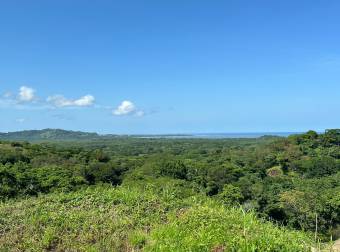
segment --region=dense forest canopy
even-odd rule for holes
[[[28,197],[41,197],[46,194],[53,195],[60,193],[67,195],[97,186],[101,187],[138,188],[137,192],[153,186],[160,188],[167,187],[176,195],[176,199],[195,197],[214,201],[228,209],[235,207],[254,214],[258,217],[292,229],[308,232],[317,232],[318,240],[336,239],[340,237],[340,129],[332,129],[320,134],[313,131],[287,137],[264,137],[253,139],[166,139],[159,138],[147,139],[117,136],[107,139],[100,139],[96,135],[81,133],[82,141],[30,143],[26,142],[2,140],[0,144],[0,198],[4,205],[22,200]],[[0,209],[0,228],[5,228],[6,222]],[[207,214],[204,209],[194,209],[195,214]],[[179,223],[174,229],[185,224]],[[63,136],[70,134],[63,132]],[[215,212],[211,214],[224,214]]]

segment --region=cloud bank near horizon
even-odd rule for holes
[[[16,93],[9,92],[5,92],[0,98],[0,107],[8,108],[21,109],[52,109],[75,108],[86,108],[93,107],[101,109],[107,109],[111,110],[111,114],[115,116],[132,116],[141,117],[145,115],[145,112],[137,107],[134,102],[128,100],[124,100],[115,108],[111,106],[106,106],[96,105],[96,99],[93,95],[89,94],[73,99],[68,98],[61,94],[51,95],[44,99],[38,97],[34,88],[27,86],[21,86]],[[20,122],[24,122],[21,119]]]

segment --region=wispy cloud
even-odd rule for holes
[[[71,121],[75,119],[75,117],[70,115],[62,114],[52,114],[52,117],[57,119],[62,120]]]
[[[340,55],[325,55],[323,56],[312,60],[311,67],[313,67],[315,69],[332,70],[330,71],[337,70],[338,70],[340,66]]]
[[[17,123],[23,123],[27,120],[24,118],[19,118],[15,120]]]
[[[137,109],[137,108],[133,102],[126,100],[122,102],[116,109],[112,111],[113,115],[120,116],[129,115],[133,115],[138,116],[140,117],[145,115],[144,111]]]
[[[46,101],[50,104],[56,107],[86,107],[91,106],[94,104],[95,100],[94,96],[90,95],[86,95],[77,99],[68,99],[66,98],[62,95],[56,95],[52,96],[49,96]]]
[[[139,117],[141,117],[145,115],[145,112],[141,110],[138,111],[134,114]]]
[[[3,92],[2,98],[8,99],[14,96],[13,95],[11,92],[5,92],[4,94]]]

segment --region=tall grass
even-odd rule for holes
[[[291,231],[257,219],[252,213],[244,213],[239,209],[227,209],[202,195],[195,195],[183,197],[180,190],[173,187],[148,185],[143,188],[139,187],[124,186],[115,188],[104,186],[89,187],[77,192],[52,194],[15,201],[10,201],[0,204],[0,251],[137,251],[141,250],[150,251],[308,251],[311,246],[311,241],[308,235],[301,232]]]
[[[262,221],[256,218],[254,214],[250,213],[243,214],[242,209],[226,209],[217,205],[198,205],[190,208],[179,216],[173,215],[168,224],[153,230],[150,235],[150,241],[145,250],[152,251],[310,251],[311,247],[311,243],[309,237],[305,234],[295,231],[291,231],[275,226],[270,223]]]

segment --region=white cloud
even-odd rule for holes
[[[94,96],[90,95],[88,95],[81,97],[81,98],[74,101],[74,104],[77,106],[88,106],[93,105],[93,104],[95,100]]]
[[[90,106],[94,104],[95,100],[94,96],[90,95],[86,95],[78,99],[72,100],[73,99],[68,99],[61,95],[56,95],[52,96],[49,96],[46,101],[52,104],[56,107],[83,107]]]
[[[118,106],[118,108],[113,111],[113,114],[116,115],[127,115],[135,112],[136,110],[136,108],[134,104],[130,101],[126,101],[128,100],[124,101]]]
[[[122,101],[119,106],[115,109],[110,106],[106,106],[95,104],[95,97],[89,94],[81,97],[77,99],[69,99],[62,95],[52,95],[43,100],[36,96],[36,90],[30,87],[26,86],[21,86],[18,93],[6,92],[2,94],[0,92],[0,108],[12,108],[20,110],[47,110],[52,108],[77,107],[86,107],[93,106],[93,108],[108,110],[112,110],[112,114],[116,116],[129,116],[142,117],[150,113],[140,109],[132,101],[126,100]],[[14,121],[20,123],[25,123],[25,118],[19,118]]]
[[[35,95],[35,90],[31,88],[26,86],[22,86],[21,88],[20,86],[18,97],[17,96],[18,101],[23,102],[31,102],[36,98]]]
[[[113,115],[119,116],[128,115],[133,115],[138,116],[140,117],[144,115],[144,112],[141,110],[137,110],[137,109],[134,103],[130,101],[126,100],[125,99],[113,112],[112,111]]]

